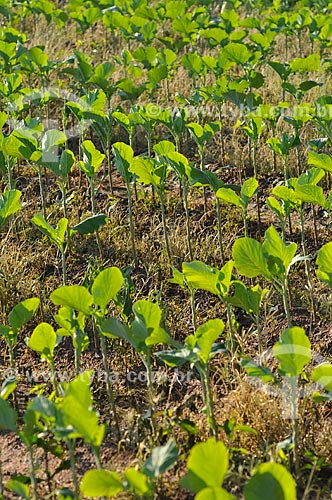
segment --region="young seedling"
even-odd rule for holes
[[[238,307],[244,310],[251,318],[255,322],[258,340],[259,355],[262,353],[261,331],[260,312],[260,308],[263,301],[268,291],[267,287],[263,289],[258,285],[256,285],[248,289],[243,282],[235,280],[231,283],[234,287],[234,293],[229,299],[230,303],[234,306]]]
[[[55,228],[54,228],[46,221],[42,214],[36,214],[31,221],[42,233],[48,237],[51,243],[55,244],[61,253],[62,263],[63,286],[67,284],[67,271],[66,258],[69,251],[73,235],[77,232],[82,235],[94,233],[101,227],[105,225],[107,221],[106,215],[102,214],[95,215],[84,220],[75,226],[70,228],[68,225],[68,219],[62,217]]]
[[[234,264],[240,274],[247,277],[252,278],[261,275],[270,282],[277,291],[282,295],[285,314],[288,326],[291,326],[291,317],[289,307],[288,275],[291,268],[296,262],[306,259],[308,257],[296,255],[297,247],[296,243],[285,244],[274,227],[270,226],[265,233],[265,239],[263,244],[252,238],[240,238],[234,243],[232,253]]]
[[[284,330],[281,335],[279,341],[273,346],[273,355],[279,361],[278,371],[282,378],[282,391],[284,410],[285,416],[292,421],[292,429],[293,461],[296,475],[298,476],[300,471],[299,454],[298,447],[299,443],[298,420],[298,405],[299,401],[298,390],[298,380],[304,368],[311,360],[311,344],[303,329],[299,327],[292,327]],[[249,376],[258,376],[265,382],[274,381],[276,384],[277,380],[271,371],[267,367],[258,366],[248,358],[243,358],[242,363]]]
[[[132,201],[131,184],[134,180],[134,176],[130,170],[130,168],[134,155],[134,153],[131,146],[126,145],[126,143],[118,142],[112,145],[112,149],[114,156],[114,163],[117,169],[124,180],[126,185],[128,200],[128,206],[129,224],[131,240],[132,253],[134,261],[135,267],[137,267],[138,263],[136,248],[135,243],[135,237],[133,216],[132,211]]]
[[[83,153],[83,160],[79,161],[79,166],[81,170],[85,173],[88,179],[90,185],[91,205],[91,210],[93,215],[96,215],[95,190],[96,181],[97,177],[97,173],[100,166],[105,158],[105,155],[99,152],[94,145],[91,140],[85,140],[81,145]]]
[[[189,263],[183,262],[182,267],[182,271],[185,282],[191,291],[202,289],[210,292],[218,297],[222,301],[226,308],[227,318],[230,337],[230,349],[233,355],[236,349],[236,344],[231,305],[229,298],[230,287],[233,279],[232,273],[234,262],[229,260],[220,270],[208,266],[202,262],[198,261],[194,261]]]
[[[14,189],[12,190],[5,190],[2,194],[0,198],[0,231],[4,227],[9,220],[11,216],[21,209],[21,205],[20,200],[22,193],[18,190]]]
[[[8,347],[10,366],[13,369],[15,369],[15,355],[14,350],[16,345],[18,341],[18,336],[21,329],[32,318],[36,312],[40,302],[39,298],[29,298],[17,304],[11,311],[8,316],[8,321],[9,325],[0,325],[0,334],[5,340]]]
[[[117,319],[113,317],[107,319],[101,323],[101,330],[104,336],[114,338],[119,337],[124,339],[132,345],[144,365],[146,371],[147,381],[149,411],[151,416],[153,439],[157,437],[157,431],[155,417],[155,396],[153,384],[152,367],[153,362],[152,357],[152,350],[155,345],[165,343],[173,346],[178,344],[170,337],[168,332],[160,326],[162,312],[158,305],[146,300],[138,300],[133,307],[134,319],[129,327]]]
[[[48,323],[42,322],[35,328],[30,338],[26,338],[27,345],[33,350],[41,354],[41,361],[46,361],[50,369],[52,378],[51,379],[56,392],[58,392],[58,386],[55,369],[54,360],[54,351],[58,343],[57,336],[52,326]]]
[[[232,189],[223,187],[219,188],[216,193],[216,197],[220,200],[225,203],[229,203],[238,207],[241,209],[244,223],[244,229],[245,237],[248,237],[248,206],[251,198],[257,193],[258,187],[258,183],[257,179],[253,178],[248,178],[243,184],[239,195],[235,193]]]
[[[186,337],[184,344],[175,350],[158,351],[157,356],[165,362],[169,366],[178,368],[182,367],[185,363],[189,363],[195,367],[200,375],[205,413],[206,413],[208,425],[211,433],[216,440],[218,437],[218,427],[215,419],[213,401],[213,397],[210,383],[209,366],[209,362],[212,357],[218,353],[226,353],[227,349],[221,344],[214,343],[224,330],[224,324],[221,319],[210,320],[199,327],[194,334]]]
[[[168,237],[168,233],[166,223],[166,215],[165,211],[164,198],[166,179],[169,172],[169,168],[165,163],[160,166],[154,158],[135,157],[130,164],[130,171],[138,177],[139,182],[145,185],[151,185],[154,189],[159,197],[162,219],[163,228],[166,251],[169,263],[172,263],[172,256]]]

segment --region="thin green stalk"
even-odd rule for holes
[[[150,360],[144,360],[145,369],[146,369],[147,378],[148,400],[149,408],[151,413],[151,417],[152,437],[154,441],[157,436],[157,424],[155,416],[154,393],[153,383],[153,379]]]
[[[132,207],[132,198],[130,186],[129,184],[126,184],[127,189],[128,201],[128,205],[129,223],[131,239],[131,243],[132,251],[135,267],[139,266],[138,265],[138,262],[135,243],[135,236],[133,220]]]
[[[204,372],[204,381],[206,397],[206,406],[208,415],[208,419],[211,432],[213,437],[217,440],[218,438],[218,430],[214,414],[214,410],[213,399],[210,382],[209,371],[207,368]]]
[[[200,163],[200,170],[203,171],[204,167],[204,149],[203,147],[199,147]],[[208,211],[207,210],[207,201],[206,190],[206,186],[204,186],[203,189],[204,207],[204,212]]]
[[[257,181],[257,174],[258,176],[257,167],[257,142],[255,139],[253,142],[253,163],[254,173],[254,177]],[[260,229],[261,223],[260,204],[259,191],[259,187],[257,190],[256,198],[257,210],[258,226]]]
[[[261,327],[259,315],[260,314],[256,315],[255,314],[256,329],[257,333],[258,343],[259,355],[263,354],[262,353],[262,349],[261,332]]]
[[[162,193],[158,190],[157,192],[159,196],[160,202],[162,220],[164,235],[167,256],[170,264],[172,261],[172,257],[170,249],[167,231],[166,220],[165,207],[164,205]]]
[[[3,492],[4,494],[3,487],[3,479],[2,468],[2,464],[1,447],[0,449],[0,498],[3,498]]]
[[[63,285],[66,286],[67,284],[67,275],[66,258],[66,250],[62,250],[61,252],[62,262],[62,269],[63,281]]]
[[[190,288],[189,290],[190,292],[191,308],[192,316],[192,320],[194,331],[196,331],[197,327],[197,318],[196,314],[195,295],[195,290]]]
[[[289,381],[290,389],[291,393],[292,415],[291,414],[292,422],[292,432],[293,452],[295,472],[296,476],[299,477],[300,468],[299,465],[299,460],[298,445],[299,441],[298,426],[298,406],[297,383],[297,377],[288,377]]]
[[[188,181],[184,180],[183,185],[183,196],[184,204],[186,219],[186,226],[187,242],[190,260],[192,261],[193,259],[193,255],[191,242],[190,225],[190,217],[188,205],[188,187],[187,182]]]
[[[284,283],[282,285],[282,294],[284,309],[287,321],[287,325],[289,329],[292,326],[291,319],[291,317],[289,307],[288,287],[288,279],[286,278]]]
[[[38,163],[37,167],[38,171],[39,189],[40,189],[41,203],[42,213],[45,220],[46,220],[46,203],[45,199],[43,183],[42,176],[42,170],[40,165]]]
[[[220,204],[219,199],[220,198],[216,197],[216,205],[217,219],[218,235],[220,252],[222,265],[224,265],[225,261],[224,249],[223,246],[221,217],[221,208]]]
[[[226,303],[226,307],[227,319],[229,328],[230,338],[230,349],[232,353],[233,355],[235,351],[235,342],[233,326],[232,313],[231,309],[231,305],[227,302]]]
[[[32,489],[32,499],[34,500],[38,500],[37,485],[37,483],[35,473],[34,459],[33,454],[33,450],[32,445],[28,445],[29,459],[30,478]]]
[[[67,439],[66,442],[69,452],[71,469],[72,479],[74,487],[75,500],[79,500],[79,493],[80,495],[79,485],[76,466],[75,457],[75,440]]]
[[[95,180],[93,176],[89,178],[90,188],[91,209],[93,215],[97,214],[96,213],[95,198]]]
[[[305,262],[305,271],[307,278],[309,292],[312,309],[314,320],[316,317],[316,306],[314,297],[313,288],[311,277],[309,260],[306,259],[304,262]],[[307,257],[307,252],[305,239],[304,220],[304,213],[302,205],[299,210],[301,229],[301,239],[302,249],[304,257]]]
[[[121,436],[119,421],[119,419],[116,407],[114,394],[112,389],[110,380],[111,380],[110,372],[107,357],[107,351],[106,346],[105,339],[102,333],[98,327],[99,334],[100,346],[102,355],[103,365],[106,376],[106,386],[108,398],[111,405],[114,420],[115,424],[115,428],[118,440],[120,440]]]

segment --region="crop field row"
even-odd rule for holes
[[[184,0],[71,0],[0,0],[0,499],[80,499],[90,498],[206,500],[323,500],[332,499],[332,334],[331,330],[332,278],[332,154],[332,103],[331,88],[332,4],[325,0],[204,1]]]

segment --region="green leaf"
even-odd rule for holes
[[[292,476],[284,466],[276,463],[265,463],[259,465],[255,470],[253,476],[245,487],[244,492],[245,500],[261,500],[264,498],[271,500],[296,500],[296,484]]]
[[[29,298],[17,304],[12,310],[9,315],[9,323],[14,330],[17,331],[26,323],[33,317],[38,307],[40,302],[39,298]]]
[[[313,381],[318,383],[319,384],[327,391],[332,393],[332,365],[327,363],[325,363],[316,367],[312,372],[311,377]]]
[[[51,129],[46,131],[42,139],[42,151],[45,153],[49,152],[56,148],[60,145],[66,143],[67,139],[66,134],[63,132],[56,129]]]
[[[70,286],[63,286],[56,289],[50,296],[50,298],[55,305],[67,306],[82,312],[86,315],[90,315],[91,311],[90,307],[93,303],[93,297],[85,287],[77,285]]]
[[[297,72],[301,73],[319,71],[320,69],[320,58],[319,54],[314,53],[316,54],[312,54],[307,57],[303,58],[294,58],[290,63],[290,68],[292,72]]]
[[[155,354],[168,365],[172,367],[179,367],[183,366],[186,362],[194,362],[198,360],[192,349],[188,347],[183,347],[183,348],[175,350],[160,351]]]
[[[66,233],[68,225],[68,220],[65,218],[60,219],[59,223],[55,229],[46,221],[42,214],[35,214],[31,221],[42,233],[48,237],[50,241],[54,243],[60,250],[62,253],[64,246]]]
[[[328,242],[320,248],[318,252],[316,262],[318,269],[316,273],[319,279],[320,279],[325,283],[332,289],[332,242]]]
[[[52,326],[48,323],[42,322],[35,328],[28,342],[28,346],[33,350],[40,353],[48,360],[52,359],[57,339],[56,334]]]
[[[125,480],[128,482],[128,486],[126,488],[133,492],[136,496],[143,496],[150,491],[150,486],[148,482],[148,479],[146,475],[133,468],[129,468],[125,470],[124,475]]]
[[[256,194],[258,187],[258,181],[254,178],[248,178],[243,184],[241,190],[241,197],[245,200],[246,204],[247,204],[250,199]]]
[[[274,357],[278,359],[282,372],[291,377],[298,377],[301,373],[305,365],[309,363],[311,359],[311,344],[303,329],[299,327],[286,328],[281,335],[280,339],[281,340],[274,345],[273,350]]]
[[[191,289],[201,289],[209,291],[214,294],[218,296],[218,290],[217,285],[219,272],[214,268],[212,268],[200,261],[194,261],[189,263],[183,262],[182,265],[182,271],[184,275],[185,279]]]
[[[195,500],[236,500],[236,497],[229,493],[224,489],[220,487],[210,487],[202,489],[195,497]]]
[[[267,252],[270,255],[280,260],[284,267],[285,271],[287,271],[296,253],[297,247],[296,243],[285,244],[277,231],[274,226],[270,226],[265,233],[265,240],[263,244],[263,250]]]
[[[308,164],[322,169],[329,172],[332,172],[332,159],[329,155],[320,153],[317,153],[313,151],[309,151],[308,156]]]
[[[130,170],[130,165],[133,159],[134,155],[133,149],[128,145],[122,142],[117,142],[112,145],[112,149],[114,156],[114,163],[117,169],[127,184],[131,181],[132,176]]]
[[[85,496],[94,498],[107,497],[113,497],[125,489],[120,477],[117,473],[102,469],[100,470],[90,470],[85,473],[82,480],[80,487],[81,493]]]
[[[228,452],[226,446],[220,441],[216,441],[213,437],[204,442],[194,445],[190,452],[187,464],[188,472],[181,482],[181,485],[196,493],[207,487],[220,487],[222,484],[226,473],[228,469]]]
[[[235,63],[242,65],[246,64],[249,60],[251,58],[251,54],[246,45],[238,43],[229,43],[227,46],[222,49],[223,55],[225,55],[228,60]]]
[[[21,209],[20,198],[22,194],[21,191],[15,189],[13,190],[5,190],[0,198],[0,227],[5,224],[8,218],[19,210]]]
[[[178,461],[179,451],[175,441],[172,437],[165,445],[154,448],[150,456],[146,461],[143,467],[143,470],[147,476],[154,479],[165,472],[169,469]]]
[[[80,161],[79,164],[80,167],[88,177],[93,177],[97,173],[98,169],[105,158],[105,155],[99,152],[94,145],[91,140],[87,140],[82,142],[81,146],[83,153],[83,161]]]
[[[0,396],[1,398],[6,400],[9,396],[16,388],[18,379],[15,375],[14,375],[7,377],[3,382],[0,391]]]
[[[107,215],[103,214],[99,214],[92,216],[82,221],[78,224],[72,227],[73,230],[78,231],[81,235],[85,235],[94,233],[96,232],[107,223]]]
[[[6,483],[5,487],[20,497],[26,500],[30,500],[31,496],[30,498],[29,486],[18,480],[12,479]]]
[[[251,278],[261,275],[269,278],[270,274],[267,265],[267,260],[261,243],[251,238],[240,238],[233,244],[232,255],[235,267],[241,275]]]
[[[276,378],[269,368],[262,366],[258,365],[250,358],[242,358],[241,361],[241,366],[244,367],[249,377],[258,377],[265,383],[273,381],[277,380],[276,379]]]
[[[110,301],[115,298],[118,293],[123,285],[124,279],[122,273],[120,269],[116,267],[111,267],[101,271],[95,279],[91,289],[92,294],[94,299],[94,303],[104,310]]]
[[[0,430],[10,430],[14,432],[17,432],[16,424],[17,416],[16,411],[11,407],[9,403],[2,398],[0,398]]]
[[[198,355],[201,360],[204,364],[207,364],[210,357],[211,353],[212,346],[216,340],[224,330],[224,322],[219,319],[213,319],[208,321],[202,325],[197,329],[195,333],[195,337],[197,340],[197,344],[200,349]]]
[[[152,185],[158,187],[160,183],[160,178],[157,174],[155,168],[155,160],[153,159],[135,157],[131,163],[130,167],[130,171],[135,174],[136,174],[142,184],[148,185]]]
[[[229,203],[234,205],[238,207],[242,207],[241,199],[239,197],[233,190],[233,189],[221,187],[217,190],[216,195],[219,199],[225,203]]]

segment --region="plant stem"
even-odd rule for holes
[[[193,255],[191,243],[190,224],[190,217],[188,205],[188,185],[186,180],[184,180],[183,183],[183,194],[184,206],[186,218],[186,224],[187,242],[189,255],[191,262],[193,259]]]
[[[150,359],[143,361],[146,369],[147,378],[148,400],[149,407],[151,414],[152,437],[154,441],[157,435],[157,425],[155,417],[154,396],[153,379],[152,375]]]
[[[284,309],[287,321],[287,325],[289,329],[292,326],[290,313],[289,308],[288,288],[288,281],[287,277],[286,277],[283,284],[282,285],[282,293]]]
[[[34,460],[33,455],[33,450],[32,445],[28,444],[29,459],[30,477],[32,489],[32,499],[34,500],[38,500],[37,485],[35,474]]]
[[[46,205],[44,191],[42,176],[42,172],[41,165],[38,164],[37,167],[38,171],[39,189],[40,189],[41,203],[42,213],[45,220],[46,220]]]
[[[289,382],[291,393],[292,415],[291,414],[292,420],[292,440],[294,448],[293,449],[294,460],[295,472],[296,476],[299,477],[299,463],[298,444],[299,440],[298,431],[298,422],[297,418],[298,408],[297,383],[297,377],[289,377]]]
[[[209,371],[207,366],[197,366],[200,376],[201,380],[203,401],[205,406],[206,414],[210,431],[210,432],[215,439],[219,438],[218,437],[218,433],[217,426],[214,415],[213,400],[209,376]]]
[[[103,365],[106,376],[106,385],[107,393],[112,410],[114,420],[115,424],[115,428],[118,440],[120,440],[121,436],[119,421],[118,414],[116,408],[114,394],[111,385],[110,381],[111,377],[110,376],[110,372],[107,357],[107,353],[105,339],[102,333],[98,327],[99,334],[101,351],[102,355]]]
[[[216,197],[216,203],[217,221],[218,231],[219,245],[221,257],[222,266],[225,262],[224,248],[223,247],[222,234],[221,215],[221,209],[219,199],[220,198]]]
[[[232,315],[231,306],[228,302],[226,302],[226,306],[227,318],[229,328],[230,338],[230,346],[232,354],[234,354],[235,348],[235,343],[233,327]]]
[[[161,209],[162,222],[163,226],[164,236],[167,256],[170,264],[172,262],[172,258],[169,243],[167,231],[166,220],[165,208],[164,205],[162,193],[158,190],[157,192],[159,196]]]
[[[309,260],[305,260],[305,270],[307,278],[309,292],[312,309],[314,320],[316,319],[316,306],[313,291],[313,287],[311,279],[310,271],[310,267]],[[301,228],[301,241],[304,257],[307,257],[307,252],[305,239],[304,222],[304,217],[303,204],[299,209],[300,220]]]
[[[66,259],[66,252],[65,250],[61,250],[62,264],[63,283],[63,286],[66,286],[67,284],[67,276]]]
[[[74,487],[75,499],[76,500],[80,499],[79,498],[79,485],[78,481],[76,465],[75,460],[75,452],[74,448],[75,444],[75,440],[67,439],[66,441],[69,452],[71,469],[72,479]]]
[[[190,288],[189,290],[190,290],[191,308],[192,316],[192,320],[194,331],[196,331],[197,327],[197,318],[196,314],[195,297],[195,290]]]
[[[130,230],[132,251],[134,262],[135,267],[139,266],[138,265],[137,255],[136,251],[135,240],[135,235],[133,222],[132,205],[132,197],[129,183],[126,184],[127,189],[128,201],[129,224]]]

